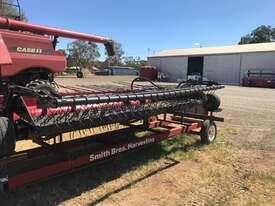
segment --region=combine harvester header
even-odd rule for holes
[[[64,93],[60,96],[50,95],[41,90],[31,89],[18,86],[10,86],[7,104],[3,107],[1,120],[2,124],[2,161],[0,158],[0,168],[6,168],[2,174],[2,188],[15,188],[27,183],[33,182],[84,166],[116,155],[164,140],[178,134],[189,132],[200,135],[203,143],[209,144],[215,140],[217,133],[216,121],[223,121],[223,118],[216,117],[212,114],[219,111],[220,101],[218,97],[212,93],[216,90],[224,87],[209,82],[197,84],[180,84],[178,88],[164,87],[158,87],[154,84],[151,88],[138,89],[118,90],[93,92],[83,95],[68,93]],[[68,141],[63,141],[63,133],[78,131],[100,127],[107,128],[115,124],[127,126],[127,128],[79,139]],[[30,140],[42,146],[40,148],[14,153],[15,141]],[[155,134],[141,138],[135,138],[129,141],[123,140],[119,136],[131,133],[135,131],[145,131],[149,130]],[[165,129],[164,133],[157,130],[158,126]],[[54,144],[49,144],[48,140],[53,140]],[[97,151],[95,145],[100,145]],[[32,106],[30,102],[37,102]],[[4,129],[3,125],[8,125]]]

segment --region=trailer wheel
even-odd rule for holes
[[[0,117],[0,157],[11,154],[15,151],[15,147],[16,139],[15,131],[13,123],[9,118],[5,117]]]
[[[213,111],[219,108],[221,101],[219,97],[215,94],[207,94],[206,96],[206,100],[204,104],[204,107],[209,111]]]
[[[214,121],[206,120],[205,120],[202,125],[200,134],[201,136],[201,142],[204,144],[208,144],[212,143],[216,139],[217,133],[217,127]]]
[[[58,96],[58,92],[56,87],[55,84],[47,80],[36,80],[32,81],[26,85],[26,87],[34,89],[40,90],[48,94],[55,95],[53,96]]]

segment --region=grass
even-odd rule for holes
[[[225,129],[227,133],[227,134],[232,135],[238,135],[239,133],[239,131],[235,128],[230,127],[226,127]]]
[[[0,206],[2,201],[7,205],[97,205],[134,205],[140,203],[136,205],[189,205],[195,204],[208,205],[267,205],[275,203],[275,181],[274,174],[265,172],[253,167],[249,162],[243,161],[250,158],[245,151],[238,148],[227,138],[239,132],[233,128],[225,127],[221,127],[216,141],[209,145],[202,145],[198,136],[190,135],[186,135],[183,139],[182,135],[178,135],[172,138],[142,149],[132,153],[128,153],[108,162],[65,176],[52,180],[31,186],[24,187],[6,196],[0,196]],[[150,135],[152,132],[139,132],[134,135],[139,138],[145,135]]]
[[[270,183],[275,185],[275,175],[270,174],[266,174],[258,171],[254,171],[252,175],[250,177],[251,180],[254,181],[254,182],[258,180],[263,181],[267,183]]]

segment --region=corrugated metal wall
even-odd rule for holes
[[[212,80],[220,83],[227,84],[239,84],[240,74],[240,56],[241,55],[238,54],[234,55],[225,55],[205,56],[204,59],[204,75],[208,80]]]
[[[188,58],[186,57],[169,57],[167,58],[162,58],[161,61],[161,68],[166,68],[168,69],[165,69],[165,73],[167,73],[169,79],[170,79],[173,81],[179,82],[185,80],[187,77],[187,68]]]
[[[160,72],[167,74],[169,81],[174,81],[178,82],[186,79],[187,77],[187,68],[188,58],[186,57],[162,57],[160,58],[149,58],[148,61],[148,65],[156,66]]]
[[[248,70],[254,70],[271,71],[275,72],[275,52],[259,52],[255,53],[232,54],[224,55],[220,55],[204,56],[204,75],[207,79],[216,81],[220,83],[227,84],[240,84],[242,81],[242,79]],[[156,66],[161,72],[168,74],[169,80],[174,81],[187,80],[187,72],[188,56],[180,56],[178,57],[162,57],[148,58],[148,65]]]
[[[149,56],[148,61],[148,65],[157,67],[158,71],[160,70],[161,72],[161,70],[166,71],[167,69],[166,68],[162,68],[161,65],[161,58],[150,58]]]
[[[242,55],[241,64],[241,74],[240,79],[242,82],[242,79],[245,74],[248,70],[255,70],[270,71],[275,72],[275,52],[265,52],[263,53],[250,53],[244,54]]]

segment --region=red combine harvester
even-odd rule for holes
[[[219,111],[220,101],[218,97],[212,93],[216,90],[225,87],[214,82],[180,82],[177,87],[165,87],[157,85],[147,79],[151,86],[135,88],[135,82],[141,78],[134,79],[130,88],[123,90],[113,90],[89,92],[85,91],[74,93],[59,93],[53,84],[54,73],[65,70],[66,62],[64,56],[55,49],[58,37],[71,38],[100,43],[105,45],[109,55],[113,55],[113,41],[109,38],[38,25],[6,18],[0,16],[0,72],[1,84],[0,141],[0,189],[4,191],[14,188],[68,171],[74,170],[97,161],[109,158],[116,155],[164,140],[177,134],[188,132],[200,135],[203,143],[209,144],[215,140],[217,133],[216,121],[223,121],[223,118],[215,117],[212,113]],[[67,132],[78,131],[98,127],[105,127],[114,124],[122,124],[128,128],[74,140],[63,141],[62,134]],[[15,143],[21,140],[31,140],[42,147],[19,152],[15,152]],[[128,139],[115,138],[122,134],[127,134],[131,131],[150,130],[155,134],[147,137]],[[162,131],[156,130],[157,127],[162,127]],[[53,141],[50,145],[49,140]]]
[[[38,25],[6,18],[0,17],[0,50],[1,54],[0,58],[1,74],[1,84],[4,88],[8,84],[14,84],[24,86],[32,86],[36,84],[44,84],[51,85],[55,73],[65,71],[66,67],[66,59],[60,51],[56,51],[55,48],[57,43],[58,37],[72,38],[91,42],[102,43],[104,44],[109,55],[113,55],[113,40],[104,37],[76,32],[55,28]],[[49,35],[53,37],[53,41],[47,36],[44,35]]]
[[[257,87],[274,88],[275,88],[275,72],[268,72],[256,71],[252,71],[248,70],[247,75],[243,79],[242,85],[244,86]]]

